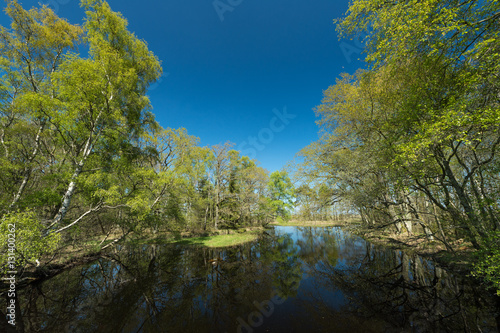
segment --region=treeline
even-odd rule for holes
[[[252,160],[231,149],[230,143],[207,147],[198,146],[198,138],[188,135],[185,129],[164,129],[155,120],[147,93],[148,87],[158,79],[162,72],[160,62],[143,41],[127,30],[127,22],[119,13],[113,12],[104,0],[81,0],[81,6],[87,11],[83,26],[73,25],[55,15],[48,7],[26,10],[16,1],[9,1],[5,11],[12,21],[11,27],[0,27],[0,194],[0,240],[2,265],[7,262],[7,236],[15,233],[15,267],[20,268],[44,259],[43,255],[70,244],[74,245],[97,239],[97,248],[104,248],[133,233],[166,231],[207,230],[267,224],[278,216],[285,216],[288,205],[283,184],[290,184],[285,172],[276,172],[271,175]]]
[[[438,241],[451,251],[456,240],[464,239],[481,252],[475,272],[491,280],[500,291],[500,248],[499,244],[500,214],[500,166],[499,162],[500,126],[500,3],[496,1],[376,1],[353,1],[346,16],[336,23],[340,37],[365,35],[366,69],[357,71],[354,75],[345,74],[324,92],[322,104],[316,109],[321,129],[321,139],[300,152],[305,159],[300,173],[312,182],[329,184],[330,198],[338,198],[355,208],[366,226],[391,228],[398,233],[420,234],[429,241]]]
[[[333,185],[321,182],[319,183],[305,181],[298,172],[294,170],[293,175],[296,176],[296,182],[300,184],[295,188],[295,210],[293,216],[294,219],[304,221],[327,221],[346,222],[358,219],[358,215],[355,209],[354,209],[340,197],[333,193],[332,189]]]

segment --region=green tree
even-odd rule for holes
[[[123,148],[127,148],[127,142],[137,141],[148,126],[156,126],[153,116],[149,110],[150,104],[145,94],[148,86],[161,76],[161,68],[158,60],[147,48],[146,44],[127,30],[127,22],[121,15],[112,11],[106,2],[95,0],[81,1],[87,16],[84,27],[89,48],[89,58],[85,59],[75,56],[67,57],[59,70],[54,74],[55,78],[57,95],[60,100],[60,119],[57,119],[56,127],[71,154],[69,157],[74,165],[68,186],[62,198],[62,204],[50,225],[58,225],[68,212],[77,183],[77,179],[83,172],[87,161],[93,155],[106,154],[106,159],[119,158],[124,154]]]
[[[215,211],[214,220],[214,227],[217,231],[220,218],[221,203],[224,199],[226,191],[229,187],[230,177],[230,153],[232,144],[228,142],[223,145],[219,144],[212,147],[212,153],[213,155],[211,171],[211,176],[214,192],[213,194]]]
[[[57,116],[55,94],[54,75],[59,69],[67,54],[80,40],[82,29],[59,18],[48,8],[26,10],[16,1],[10,1],[5,10],[12,22],[10,28],[0,27],[0,152],[1,190],[4,194],[0,200],[3,209],[7,208],[24,207],[27,203],[19,203],[25,198],[34,193],[41,197],[48,193],[37,192],[39,183],[44,181],[54,161],[50,147],[52,132],[52,120]],[[39,168],[42,164],[46,168]]]
[[[489,248],[491,235],[500,227],[498,160],[500,112],[498,97],[500,92],[497,77],[500,71],[499,27],[500,4],[496,1],[436,1],[432,0],[391,2],[357,0],[352,2],[345,17],[337,21],[340,38],[367,31],[366,46],[368,69],[352,75],[344,74],[334,85],[325,91],[323,102],[316,110],[320,117],[321,139],[300,152],[306,159],[300,170],[308,180],[327,183],[333,193],[350,202],[369,226],[376,224],[393,227],[400,233],[403,224],[411,235],[416,224],[429,240],[438,239],[450,249],[448,238],[467,238],[477,250]],[[496,265],[487,257],[493,269],[485,273],[492,282]]]
[[[286,171],[276,171],[270,174],[270,180],[268,184],[268,188],[270,204],[274,212],[274,216],[281,220],[289,220],[291,216],[291,211],[294,206],[295,196],[295,189],[293,184],[291,180]]]
[[[417,189],[424,192],[433,204],[446,211],[467,230],[468,237],[477,249],[488,236],[488,230],[499,228],[498,204],[492,195],[497,192],[497,180],[489,177],[496,163],[500,137],[497,130],[500,119],[500,111],[496,97],[499,92],[499,86],[494,78],[499,72],[499,27],[498,18],[500,7],[498,1],[472,1],[467,3],[452,1],[432,1],[428,0],[381,4],[376,1],[355,1],[350,8],[349,15],[339,23],[340,34],[348,34],[371,25],[374,29],[368,41],[368,60],[373,61],[374,70],[383,70],[389,74],[382,85],[393,102],[388,103],[391,122],[397,130],[392,136],[394,144],[395,155],[393,160],[399,168],[416,176]],[[436,179],[440,186],[435,187]]]
[[[135,230],[133,220],[137,225],[149,215],[153,205],[143,183],[148,173],[144,162],[152,151],[144,146],[146,134],[159,131],[145,90],[161,75],[159,60],[147,49],[147,45],[127,30],[127,22],[120,14],[112,11],[106,1],[81,1],[87,16],[83,29],[57,17],[46,5],[38,9],[24,10],[17,1],[9,1],[6,10],[12,22],[10,29],[0,26],[0,189],[5,195],[0,200],[0,215],[9,214],[19,209],[19,214],[31,214],[19,226],[19,234],[43,231],[44,237],[50,240],[53,234],[66,232],[66,241],[73,236],[66,231],[82,229],[89,237],[96,228],[109,235],[115,225],[127,230]],[[78,42],[90,50],[85,58],[73,52]],[[114,221],[114,226],[107,226],[102,220]]]

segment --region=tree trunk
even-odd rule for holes
[[[12,202],[9,207],[10,210],[15,206],[21,197],[25,189],[31,175],[31,164],[37,155],[38,155],[40,144],[41,135],[44,129],[45,125],[45,120],[43,120],[38,130],[35,140],[35,147],[31,155],[26,163],[24,175],[22,182]]]
[[[208,216],[210,206],[208,204],[205,211],[204,224],[203,230],[206,230],[207,226],[207,214]]]
[[[429,241],[434,241],[434,238],[433,233],[429,227],[427,225],[421,218],[419,214],[417,209],[416,204],[414,205],[410,196],[411,195],[407,195],[408,216],[410,219],[410,223],[412,223],[413,217],[414,216],[416,221],[421,225],[426,236]]]
[[[91,134],[87,140],[84,150],[82,158],[79,163],[78,163],[69,183],[68,187],[62,199],[62,204],[58,212],[54,218],[51,224],[48,228],[58,224],[62,221],[66,214],[69,209],[72,197],[76,189],[76,179],[81,173],[83,169],[86,160],[90,153],[92,149],[92,136]]]
[[[484,233],[481,229],[480,222],[471,205],[470,204],[470,200],[464,189],[458,182],[450,166],[448,161],[444,160],[443,163],[445,170],[446,174],[450,181],[451,185],[454,189],[459,199],[459,201],[465,212],[468,218],[468,222],[465,218],[465,222],[472,234],[471,237],[475,238],[479,236],[484,239],[486,235]],[[477,243],[477,240],[474,241]]]
[[[58,212],[54,218],[49,228],[60,223],[65,216],[70,207],[71,199],[75,191],[76,187],[76,179],[80,174],[83,168],[83,163],[79,163],[77,166],[66,191],[62,199],[62,204]]]

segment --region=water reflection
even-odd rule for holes
[[[475,281],[451,274],[431,262],[416,255],[409,255],[403,252],[378,248],[368,243],[354,245],[355,237],[342,237],[347,248],[360,250],[364,246],[363,255],[348,255],[344,265],[339,266],[334,263],[323,262],[310,272],[319,283],[319,289],[334,286],[339,289],[348,301],[335,313],[327,306],[315,306],[315,315],[330,318],[330,322],[338,322],[340,331],[353,322],[366,327],[372,327],[373,331],[400,332],[498,332],[497,324],[498,316],[498,299],[480,289]],[[350,318],[347,322],[339,320],[339,314],[344,318]]]
[[[336,228],[313,228],[275,227],[255,242],[227,249],[211,249],[170,245],[166,246],[153,245],[122,248],[90,264],[67,271],[45,282],[30,286],[20,292],[22,331],[29,332],[389,332],[496,332],[497,305],[492,297],[475,286],[473,281],[453,275],[425,260],[402,253],[377,248]]]

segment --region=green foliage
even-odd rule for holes
[[[493,233],[486,243],[483,250],[479,251],[477,257],[477,261],[474,265],[473,275],[477,277],[482,277],[490,285],[497,290],[497,293],[500,297],[500,232],[496,231],[498,232]]]
[[[288,221],[291,216],[291,210],[294,206],[295,194],[295,189],[293,184],[291,180],[286,171],[276,171],[270,174],[270,179],[268,186],[270,204],[276,217],[281,221]]]
[[[85,15],[83,27],[73,25],[60,18],[46,6],[26,10],[16,1],[8,1],[6,12],[12,23],[9,27],[0,27],[0,196],[0,217],[5,221],[19,220],[18,227],[19,266],[32,262],[54,247],[60,236],[66,244],[86,243],[90,237],[97,247],[119,240],[132,233],[155,233],[159,230],[181,232],[187,229],[207,229],[212,226],[228,228],[269,222],[273,209],[268,203],[267,193],[268,173],[253,161],[231,149],[230,143],[213,147],[199,147],[199,138],[189,135],[185,129],[162,128],[155,120],[147,93],[148,87],[160,77],[162,72],[160,61],[148,48],[147,43],[128,30],[127,20],[102,0],[81,0]],[[79,55],[78,44],[89,53]]]
[[[174,193],[170,193],[170,194],[167,199],[167,203],[165,209],[165,217],[169,220],[180,226],[184,226],[185,222],[185,215],[182,210],[181,205],[181,203]]]
[[[448,238],[467,238],[476,249],[482,249],[499,225],[500,207],[497,199],[500,181],[498,175],[500,136],[498,129],[500,122],[499,86],[500,60],[500,2],[491,0],[459,2],[455,1],[415,0],[392,2],[373,0],[355,0],[350,5],[345,17],[337,21],[340,38],[366,32],[367,69],[357,71],[354,75],[344,74],[324,92],[322,104],[316,108],[321,132],[320,140],[301,151],[305,161],[298,170],[307,183],[328,185],[329,189],[323,197],[338,197],[356,209],[366,224],[394,226],[399,233],[403,222],[408,230],[417,222],[430,241],[436,234],[449,249]],[[314,197],[307,188],[301,188],[301,198],[305,205]],[[496,274],[493,268],[488,274]]]
[[[44,227],[40,222],[33,211],[25,211],[23,212],[15,212],[4,215],[1,221],[0,228],[0,244],[2,244],[0,255],[1,269],[4,271],[12,271],[23,267],[27,264],[35,264],[35,260],[42,260],[44,255],[51,254],[58,246],[60,239],[60,234],[52,233],[46,236],[43,235]],[[15,258],[15,262],[11,266],[9,257]],[[16,250],[13,252],[9,251],[12,247]]]

